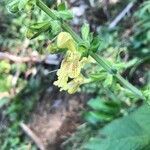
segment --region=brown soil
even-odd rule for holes
[[[30,128],[41,141],[43,144],[46,150],[61,150],[61,143],[63,142],[74,133],[77,127],[82,123],[81,118],[81,113],[84,108],[85,103],[85,99],[88,100],[88,97],[84,95],[67,95],[62,94],[58,96],[57,93],[52,96],[48,94],[45,95],[42,100],[38,104],[31,117],[31,120],[29,124],[28,124]],[[55,98],[53,97],[57,97],[57,99]]]

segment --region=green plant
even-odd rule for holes
[[[103,125],[101,124],[107,123],[115,119],[115,118],[120,116],[120,111],[121,107],[122,109],[124,108],[122,107],[121,106],[121,102],[120,102],[116,100],[117,101],[110,100],[112,101],[106,100],[102,98],[101,99],[97,97],[96,99],[90,99],[92,100],[88,101],[87,105],[91,108],[91,111],[87,111],[89,112],[85,113],[85,116],[84,116],[87,121],[88,122],[94,125],[98,126],[99,124]]]
[[[117,150],[124,149],[122,150],[127,150],[131,149],[136,150],[149,150],[150,141],[149,124],[149,119],[150,109],[149,105],[144,105],[140,107],[136,110],[136,108],[133,109],[128,115],[118,119],[113,120],[112,122],[99,129],[94,130],[94,129],[90,127],[86,124],[84,124],[78,128],[76,133],[68,140],[64,143],[63,144],[64,148],[68,150],[73,149],[73,150],[77,149],[82,150],[113,150],[111,149]]]
[[[87,57],[89,55],[101,66],[109,73],[113,75],[121,84],[130,90],[137,96],[143,99],[145,99],[142,93],[136,88],[123,78],[114,67],[110,67],[112,66],[102,57],[94,53],[97,51],[97,50],[99,46],[99,42],[97,38],[93,38],[91,34],[90,35],[88,26],[84,26],[82,31],[82,38],[75,33],[68,25],[65,21],[66,20],[70,19],[72,16],[70,12],[64,4],[61,4],[59,5],[57,10],[52,10],[47,7],[42,1],[38,0],[31,3],[27,0],[23,3],[18,2],[20,1],[13,2],[9,4],[10,11],[14,13],[18,12],[18,11],[23,9],[21,8],[27,7],[31,5],[36,5],[46,13],[50,18],[50,20],[57,20],[63,30],[69,33],[72,38],[70,37],[71,38],[65,37],[68,38],[68,41],[66,41],[66,44],[68,44],[67,42],[71,41],[73,43],[77,44],[78,48],[78,50],[76,49],[77,52],[79,50],[82,56],[84,56],[83,55]],[[47,30],[47,25],[45,30],[45,25],[38,28],[37,27],[37,31],[36,35],[40,35],[38,34],[44,31]],[[70,48],[70,47],[66,45],[58,46],[58,42],[57,40],[57,45],[59,49],[62,48],[66,48],[66,49]],[[50,26],[52,30],[52,28],[54,26]],[[34,32],[34,30],[31,31]]]
[[[81,149],[92,150],[113,150],[111,149],[117,150],[122,149],[127,150],[131,149],[138,150],[140,149],[145,150],[149,150],[150,148],[150,138],[149,127],[150,121],[149,123],[150,108],[148,105],[144,105],[134,112],[133,112],[129,115],[119,119],[115,120],[101,129],[96,137],[90,139],[87,143],[88,144],[83,145]]]
[[[108,90],[111,96],[110,98],[106,95],[100,100],[95,99],[90,101],[88,105],[94,109],[86,114],[86,118],[91,124],[98,125],[101,121],[105,126],[105,124],[122,115],[120,112],[121,107],[122,107],[120,102],[118,102],[120,97],[124,97],[120,100],[132,100],[136,101],[140,99],[144,100],[149,97],[147,93],[147,89],[142,92],[135,87],[126,80],[120,75],[123,69],[133,65],[136,62],[129,62],[125,68],[125,64],[121,64],[121,61],[118,62],[106,60],[104,56],[97,53],[102,49],[106,49],[101,47],[101,43],[98,37],[95,37],[90,31],[88,23],[82,26],[81,32],[81,36],[75,33],[67,23],[68,20],[72,19],[72,14],[64,3],[59,4],[56,9],[51,9],[40,0],[28,1],[30,0],[25,0],[22,2],[18,0],[14,0],[16,1],[9,3],[9,10],[14,13],[18,13],[21,11],[29,11],[34,12],[37,5],[47,15],[39,21],[35,21],[29,26],[27,30],[26,35],[29,39],[33,39],[37,37],[43,33],[48,34],[48,38],[51,40],[51,44],[48,46],[47,50],[52,53],[58,53],[62,52],[66,54],[65,55],[60,68],[57,73],[58,79],[54,84],[58,86],[61,90],[65,90],[72,94],[76,92],[82,83],[100,82],[101,88]],[[84,77],[84,68],[87,63],[96,65],[97,71],[87,76],[87,78]],[[9,109],[8,113],[11,117],[10,118],[16,119],[17,113],[23,106],[18,104],[12,107],[14,108]],[[93,143],[89,142],[92,144],[88,145],[82,146],[87,148],[91,147]],[[90,59],[93,57],[94,61]],[[101,92],[104,94],[104,90]],[[94,143],[96,147],[97,143]],[[18,140],[16,143],[19,144]],[[120,85],[122,83],[123,87]],[[90,136],[86,139],[90,138]]]

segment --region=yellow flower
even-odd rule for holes
[[[67,61],[68,65],[68,77],[73,78],[77,77],[78,76],[79,76],[81,69],[81,64],[80,57],[81,59],[80,53],[74,52],[69,52],[68,50],[67,57],[68,63]]]
[[[72,81],[68,82],[68,85],[67,90],[69,94],[71,94],[75,93],[78,89],[80,85],[84,83],[84,77],[81,75],[77,76],[79,77],[73,79]]]
[[[87,58],[81,58],[81,54],[78,51],[76,47],[76,43],[75,42],[69,33],[63,32],[62,32],[58,35],[57,42],[57,47],[62,49],[67,49],[66,55],[64,59],[61,64],[61,66],[57,73],[58,79],[58,80],[54,82],[54,86],[55,85],[59,87],[61,91],[64,90],[68,91],[69,94],[75,93],[78,89],[80,85],[84,83],[84,78],[81,73],[81,70],[87,61]]]
[[[58,48],[63,49],[67,49],[71,51],[76,51],[76,45],[74,40],[70,34],[66,32],[62,32],[58,35],[57,40],[57,44]]]

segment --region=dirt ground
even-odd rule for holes
[[[43,146],[45,150],[61,150],[61,144],[69,137],[73,134],[78,126],[82,124],[81,118],[82,112],[84,109],[85,104],[88,99],[89,96],[85,95],[78,95],[80,94],[73,95],[63,94],[65,93],[60,94],[56,92],[50,92],[52,93],[47,92],[37,105],[31,116],[31,118],[28,124],[28,126],[31,130],[38,138],[40,142]]]

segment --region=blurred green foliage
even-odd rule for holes
[[[148,119],[149,113],[149,107],[145,105],[136,110],[143,102],[137,98],[128,90],[120,86],[114,76],[107,73],[104,69],[99,67],[93,61],[93,65],[87,65],[85,70],[82,70],[86,77],[90,74],[87,82],[88,84],[82,87],[81,92],[91,95],[92,98],[87,103],[86,109],[83,113],[83,117],[86,123],[80,127],[74,135],[68,139],[64,145],[68,150],[73,149],[89,149],[100,150],[100,146],[102,150],[119,149],[124,146],[124,150],[133,149],[139,150],[145,148],[149,149],[149,144],[150,138],[148,129],[149,125]],[[89,28],[87,24],[82,27],[81,32],[84,43],[80,42],[80,47],[83,52],[85,48],[89,47],[93,50],[98,49],[98,53],[109,60],[108,63],[112,64],[123,74],[127,72],[127,78],[130,79],[129,74],[133,77],[135,77],[134,73],[142,67],[146,68],[143,79],[145,80],[145,84],[141,87],[143,92],[146,97],[148,102],[150,101],[150,74],[147,65],[149,65],[150,45],[150,1],[148,0],[142,3],[134,15],[128,17],[133,20],[133,25],[130,25],[131,34],[127,35],[124,35],[128,28],[125,23],[129,19],[127,16],[122,24],[117,26],[114,30],[109,31],[106,24],[101,29],[97,38],[95,35],[89,35]],[[26,38],[24,34],[26,31],[26,35],[29,39],[33,39],[30,43],[29,47],[42,53],[46,50],[44,44],[50,39],[55,36],[61,31],[60,22],[51,20],[41,11],[37,9],[33,10],[32,15],[29,10],[22,10],[25,4],[18,0],[13,1],[20,4],[11,11],[16,11],[16,13],[15,15],[10,15],[7,11],[3,2],[0,8],[0,26],[1,30],[0,39],[0,46],[2,50],[9,51],[16,53],[16,49],[18,49]],[[2,132],[0,135],[0,149],[4,150],[11,149],[16,149],[25,150],[30,143],[29,139],[23,136],[23,134],[19,126],[20,121],[27,120],[41,94],[49,87],[48,81],[44,82],[46,77],[40,74],[37,76],[33,76],[27,81],[21,78],[20,79],[17,87],[21,88],[20,92],[12,99],[7,97],[0,99],[0,107],[8,121],[8,131]],[[28,67],[26,64],[22,64],[16,65],[6,61],[0,61],[0,92],[10,92],[12,85],[11,81],[18,68],[21,73],[24,73]],[[59,9],[59,13],[55,12],[59,18],[66,20],[73,18],[70,11],[60,11],[65,8],[62,5]],[[94,37],[91,48],[89,44]],[[47,1],[49,5],[54,3]],[[32,150],[37,148],[33,145]],[[116,142],[122,138],[120,143]],[[21,13],[17,11],[21,10]],[[47,32],[44,34],[40,33]]]
[[[85,119],[90,123],[94,125],[96,125],[106,123],[111,121],[118,116],[119,116],[120,112],[121,104],[119,104],[120,102],[116,100],[117,101],[110,101],[103,99],[99,99],[98,97],[95,99],[91,99],[87,104],[92,110],[87,112],[86,114],[85,112]]]

